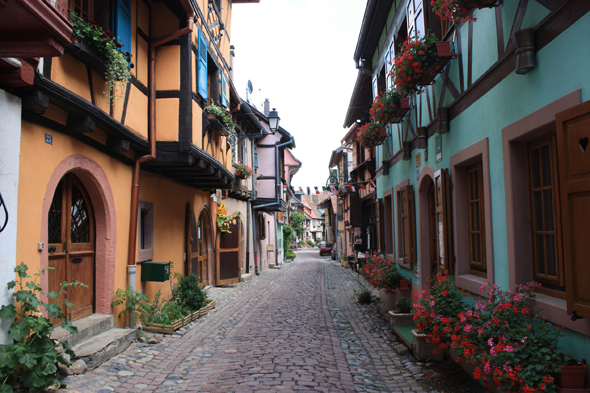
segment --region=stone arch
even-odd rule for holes
[[[74,173],[80,180],[86,189],[94,209],[96,232],[95,277],[95,312],[102,314],[112,314],[111,304],[114,291],[114,285],[116,254],[116,215],[114,198],[106,175],[98,163],[88,157],[78,154],[73,154],[64,159],[55,169],[48,182],[43,201],[41,224],[41,242],[48,243],[48,214],[56,188],[61,179],[68,173]],[[48,251],[46,246],[41,252],[40,266],[45,269],[48,265]],[[41,282],[43,288],[48,288],[48,275],[43,275]]]
[[[421,171],[418,182],[417,191],[417,204],[416,208],[417,212],[417,244],[419,260],[420,288],[427,288],[427,280],[430,276],[430,262],[429,258],[430,254],[430,231],[428,198],[429,186],[434,183],[434,177],[435,171],[432,166],[428,165]]]

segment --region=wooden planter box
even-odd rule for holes
[[[224,136],[229,136],[229,132],[225,126],[225,125],[217,115],[213,113],[207,113],[206,117],[208,122],[209,122],[209,128],[211,128],[216,131],[219,135]]]
[[[398,327],[411,327],[415,326],[413,319],[413,313],[398,313],[392,310],[388,312],[389,316],[390,314],[391,326],[394,329]]]
[[[104,74],[106,72],[106,68],[104,60],[98,56],[90,49],[77,37],[72,37],[73,40],[72,43],[64,48],[64,52],[69,54],[76,59],[94,69],[100,73]]]
[[[142,329],[146,331],[168,334],[173,334],[177,330],[200,317],[206,315],[209,310],[215,308],[216,304],[216,300],[211,300],[210,298],[205,306],[198,310],[182,318],[175,321],[169,325],[165,325],[150,323],[142,323]]]
[[[586,377],[587,365],[579,363],[579,365],[567,366],[562,366],[560,372],[555,375],[555,383],[560,389],[561,387],[561,392],[569,392],[570,390],[577,391],[587,392],[587,389],[584,390],[585,379]]]
[[[405,117],[407,113],[411,108],[410,102],[409,101],[409,97],[405,97],[400,100],[400,106],[392,116],[389,121],[389,123],[401,123]]]
[[[440,42],[436,42],[437,60],[430,71],[425,73],[422,78],[417,80],[416,83],[419,86],[426,86],[432,83],[438,73],[440,73],[448,63],[455,55],[455,53],[451,51],[450,46],[451,43],[447,41]]]

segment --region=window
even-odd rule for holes
[[[153,220],[153,203],[139,201],[138,228],[138,262],[141,262],[153,259],[153,245],[154,241]]]
[[[410,269],[412,264],[416,262],[415,220],[414,211],[414,193],[413,188],[407,181],[396,186],[397,220],[397,229],[398,235],[397,239],[398,263],[404,267]]]
[[[486,279],[489,284],[494,284],[493,251],[492,224],[491,215],[491,198],[488,147],[488,137],[449,157],[453,182],[452,197],[454,206],[453,210],[455,267],[455,284],[459,287],[483,296],[487,294],[479,289]]]
[[[542,283],[544,287],[564,291],[565,289],[563,261],[560,250],[561,229],[560,220],[558,214],[559,192],[557,179],[555,134],[528,143],[529,189],[530,197],[529,204],[531,212],[530,216],[532,253],[532,266],[534,279]]]
[[[69,10],[74,12],[86,20],[94,20],[102,27],[104,31],[110,30],[117,37],[119,42],[122,44],[125,51],[131,52],[131,22],[132,0],[69,0],[68,5]]]
[[[482,165],[480,161],[467,167],[467,197],[468,219],[469,265],[470,263],[470,273],[478,276],[485,277],[486,269],[485,242],[483,190],[483,182]]]

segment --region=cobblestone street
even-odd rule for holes
[[[228,392],[275,391],[366,392],[431,392],[420,384],[427,365],[416,362],[390,332],[387,322],[374,306],[359,306],[354,299],[354,290],[358,287],[356,273],[341,267],[327,257],[319,258],[316,249],[298,252],[296,262],[286,264],[279,270],[267,270],[253,280],[232,286],[209,289],[209,296],[217,300],[217,308],[201,319],[155,345],[134,343],[129,349],[88,374],[64,378],[68,392]]]

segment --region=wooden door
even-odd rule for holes
[[[88,288],[79,287],[68,292],[67,300],[73,304],[65,309],[67,319],[72,321],[92,314],[94,310],[94,278],[95,232],[94,217],[90,200],[83,185],[74,174],[67,174],[57,186],[48,216],[48,245],[49,257],[48,266],[55,269],[48,272],[49,291],[60,292],[60,282],[77,280],[87,285]]]
[[[186,242],[185,240],[186,250],[185,275],[188,275],[192,273],[199,276],[198,260],[199,254],[199,248],[197,223],[195,219],[194,212],[191,204],[187,204],[186,207]]]
[[[452,231],[451,226],[449,185],[448,174],[448,169],[442,169],[435,172],[434,181],[434,191],[436,210],[437,256],[438,265],[442,270],[446,270],[453,275],[452,250],[451,235]]]
[[[217,248],[216,285],[224,285],[239,282],[240,276],[241,245],[242,231],[241,218],[239,215],[230,219],[229,232],[219,232],[217,239]]]
[[[194,272],[200,277],[202,285],[209,285],[209,266],[210,262],[209,258],[209,254],[211,247],[211,229],[209,215],[206,210],[203,210],[200,215],[197,224],[198,264],[198,273]]]
[[[437,244],[438,242],[436,224],[436,218],[437,214],[436,209],[434,183],[430,181],[428,192],[428,210],[429,226],[428,230],[429,238],[429,247],[430,253],[429,257],[430,265],[430,277],[433,281],[435,279],[439,269],[438,259],[437,256],[438,252],[438,248]]]

